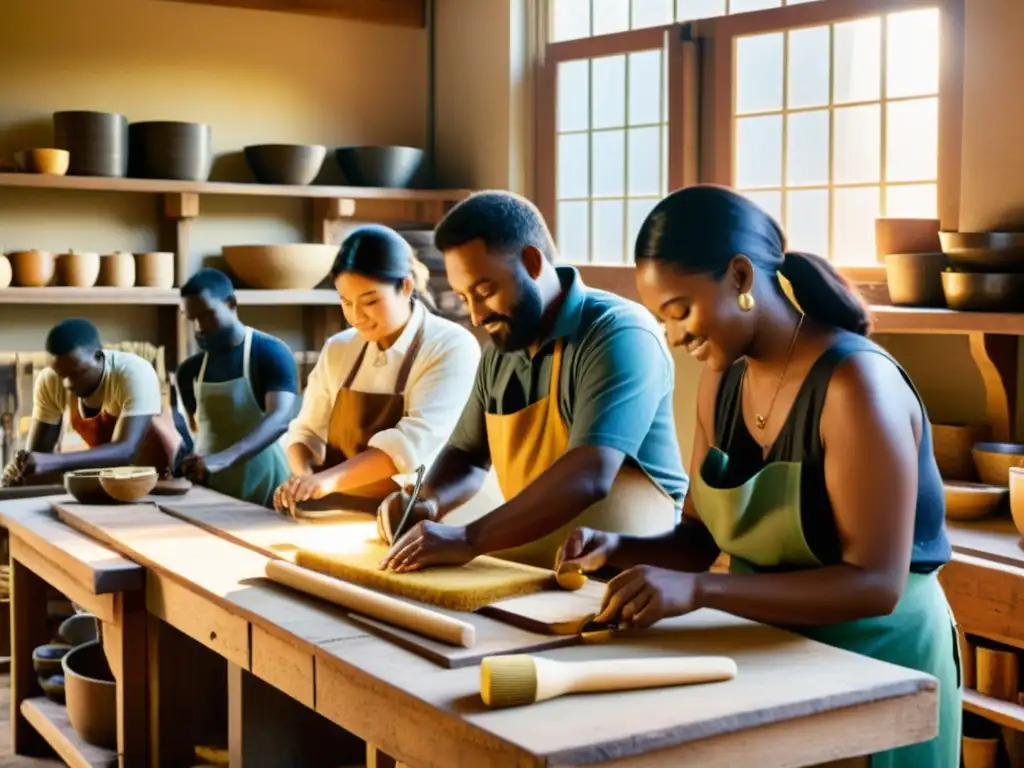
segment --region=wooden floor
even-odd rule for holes
[[[0,674],[0,768],[56,768],[64,764],[60,760],[38,759],[12,756],[11,737],[10,692],[10,683],[9,674]]]

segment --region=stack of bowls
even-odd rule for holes
[[[950,268],[942,273],[942,285],[947,305],[953,310],[995,312],[1024,312],[1024,232],[940,232],[942,250],[950,262]]]
[[[875,221],[875,235],[878,260],[885,265],[889,296],[891,303],[898,306],[931,307],[940,308],[946,306],[942,283],[942,273],[948,266],[947,258],[941,251],[939,239],[940,222],[936,219],[912,219],[882,218]]]

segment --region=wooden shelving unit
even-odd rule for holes
[[[20,706],[20,711],[25,718],[57,754],[64,763],[72,768],[115,768],[118,764],[118,757],[116,751],[99,748],[84,742],[72,728],[65,707],[44,697],[33,697],[23,701]]]
[[[422,28],[426,26],[426,11],[425,0],[169,0],[175,2],[302,14],[376,23],[390,25]]]

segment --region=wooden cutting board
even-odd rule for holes
[[[530,595],[501,600],[480,609],[480,613],[511,625],[531,632],[552,636],[578,635],[584,627],[600,610],[605,588],[603,583],[590,580],[580,590],[570,592],[558,589],[545,591]]]

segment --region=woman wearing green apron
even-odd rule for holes
[[[203,267],[181,289],[185,314],[194,325],[197,344],[203,351],[180,364],[176,377],[179,397],[195,434],[195,453],[183,459],[177,473],[229,496],[263,506],[271,506],[274,490],[291,475],[280,441],[294,413],[298,392],[298,377],[292,352],[283,341],[245,326],[237,317],[237,304],[229,277],[217,270]]]
[[[410,244],[395,231],[380,225],[364,225],[352,231],[341,246],[330,273],[350,327],[330,338],[322,350],[305,388],[301,410],[288,429],[287,454],[294,475],[275,491],[275,508],[292,514],[303,503],[375,514],[382,499],[413,478],[420,464],[429,467],[448,438],[470,394],[481,350],[476,338],[463,327],[430,311],[435,306],[427,288],[429,270],[417,260]]]
[[[677,190],[658,204],[641,227],[636,247],[638,289],[646,306],[663,320],[669,341],[705,363],[699,385],[690,490],[681,524],[669,535],[641,539],[579,528],[566,543],[564,557],[592,570],[607,564],[622,571],[609,582],[601,620],[616,617],[641,627],[706,606],[781,627],[825,643],[933,675],[939,680],[938,737],[871,757],[872,768],[958,768],[960,751],[961,685],[955,623],[936,574],[952,553],[944,524],[944,491],[934,458],[928,417],[910,378],[886,352],[865,337],[871,331],[868,310],[840,275],[820,256],[785,252],[784,235],[772,218],[751,201],[723,187],[703,185]],[[707,572],[720,553],[729,557],[728,573]],[[787,295],[779,276],[785,277],[795,302]]]

